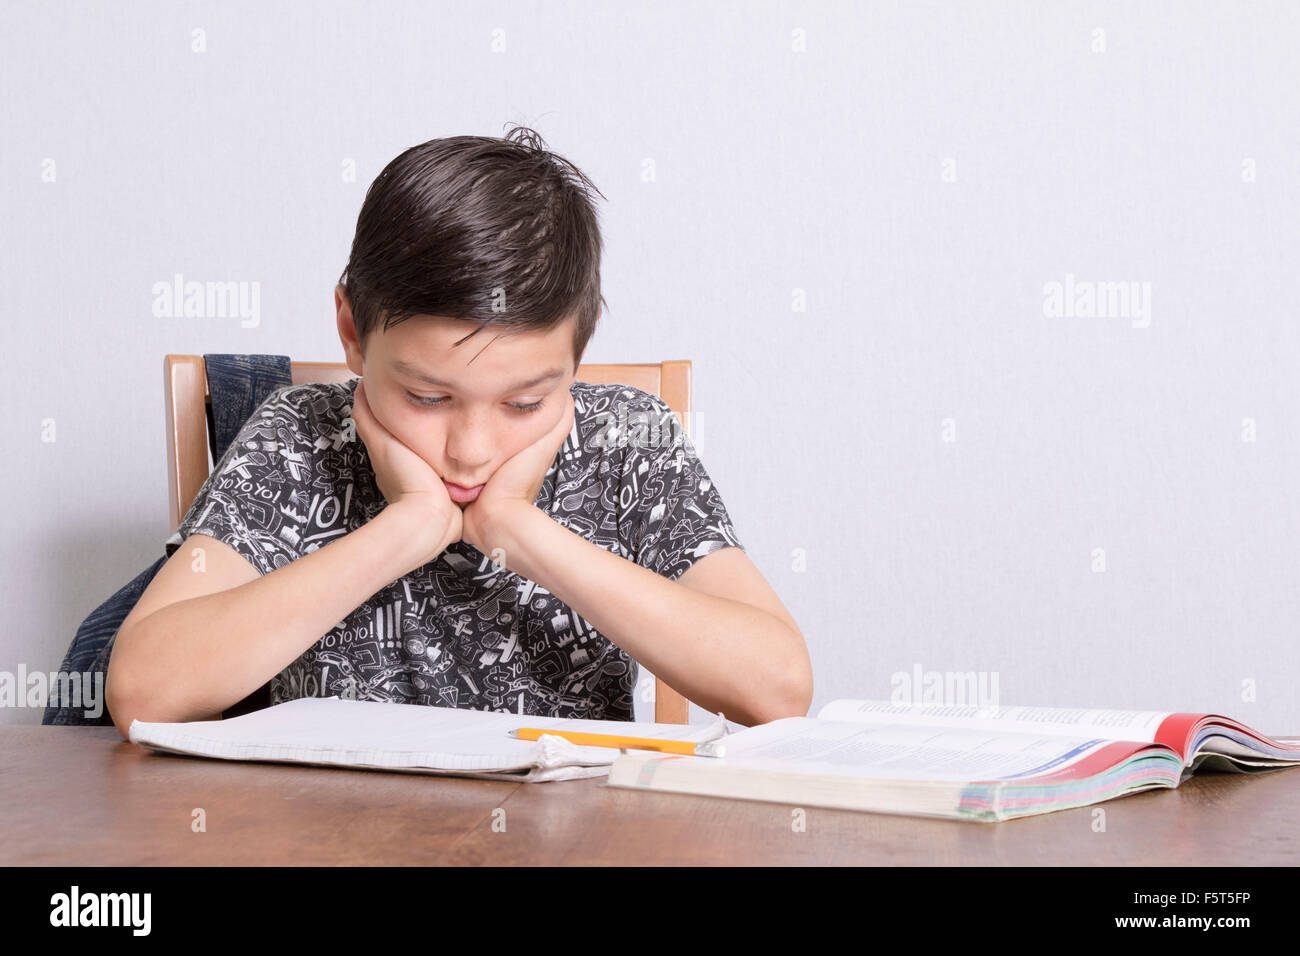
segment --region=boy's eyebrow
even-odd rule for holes
[[[396,360],[393,367],[399,372],[420,380],[430,385],[441,387],[451,388],[452,385],[424,372],[412,364],[402,360]],[[554,368],[530,379],[513,385],[506,390],[510,392],[519,391],[561,377],[565,374],[565,370],[560,368]]]

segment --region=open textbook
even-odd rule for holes
[[[647,751],[624,751],[610,769],[608,784],[612,786],[858,810],[992,822],[1088,805],[1152,788],[1175,788],[1198,768],[1247,773],[1300,765],[1300,743],[1271,739],[1228,717],[1210,714],[1034,707],[960,707],[838,699],[820,709],[817,718],[780,719],[726,736],[724,757],[673,756]]]
[[[231,760],[284,762],[538,782],[604,775],[620,752],[617,748],[575,745],[561,738],[544,734],[535,742],[509,737],[509,730],[526,727],[706,742],[726,735],[726,721],[720,717],[708,726],[559,718],[398,703],[354,700],[336,697],[303,697],[227,720],[183,722],[145,722],[133,720],[128,730],[130,741],[155,750]]]

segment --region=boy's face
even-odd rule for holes
[[[442,317],[413,316],[386,330],[373,330],[366,339],[364,358],[355,336],[350,304],[335,290],[339,332],[351,371],[364,377],[367,400],[377,420],[400,441],[418,454],[446,482],[468,487],[484,484],[506,461],[554,428],[566,410],[566,395],[577,374],[573,358],[574,319],[570,317],[550,330],[506,334],[489,326],[457,346],[453,344],[476,329],[477,322]],[[457,503],[464,507],[473,496],[461,496]],[[441,385],[423,380],[423,375],[438,379]],[[555,372],[534,385],[526,383]]]

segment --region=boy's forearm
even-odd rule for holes
[[[149,721],[208,720],[243,699],[291,663],[366,600],[419,565],[418,535],[411,530],[417,515],[389,505],[366,524],[323,547],[239,587],[182,601],[156,611],[117,636],[112,655],[110,688],[120,679],[113,702],[128,713],[114,715],[115,723],[125,732],[132,717]]]
[[[802,713],[805,703],[795,703],[791,659],[807,660],[802,638],[776,617],[758,608],[691,589],[575,534],[535,507],[525,507],[502,517],[490,533],[494,547],[501,547],[505,567],[548,590],[658,677],[699,706],[747,726]]]

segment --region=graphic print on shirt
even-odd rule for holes
[[[433,561],[406,574],[356,608],[271,681],[271,704],[307,696],[331,696],[552,716],[632,720],[637,663],[545,588],[495,564],[470,544],[458,540]],[[564,527],[603,548],[674,580],[700,558],[723,547],[742,547],[720,495],[665,402],[631,386],[575,382],[575,423],[545,477],[535,504]],[[170,556],[190,534],[204,533],[232,547],[265,575],[364,525],[385,507],[367,453],[350,419],[357,378],[347,382],[290,386],[273,391],[249,419],[207,479],[177,531],[165,543]]]

